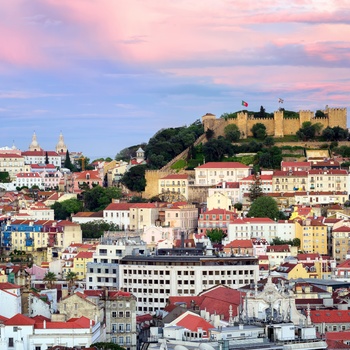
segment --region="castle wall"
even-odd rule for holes
[[[251,117],[253,118],[248,118],[247,123],[247,133],[248,137],[252,137],[253,135],[253,133],[251,131],[252,128],[255,124],[260,123],[264,125],[265,125],[267,135],[274,135],[275,126],[275,122],[274,119],[265,119],[267,118],[261,119],[255,118]]]
[[[143,193],[143,197],[148,198],[150,198],[159,194],[158,191],[158,180],[163,177],[167,176],[169,173],[168,171],[150,170],[146,170],[145,174],[146,184],[145,190]]]
[[[284,136],[287,135],[295,135],[297,130],[300,129],[300,122],[298,117],[298,119],[292,118],[284,118],[283,121],[283,130]]]
[[[324,112],[327,112],[329,117],[329,126],[332,127],[339,126],[342,128],[346,129],[347,127],[347,112],[346,108],[329,108]]]
[[[252,136],[251,129],[254,124],[261,123],[266,126],[267,135],[278,137],[282,137],[285,135],[295,135],[297,131],[301,128],[304,122],[319,123],[323,126],[322,130],[328,126],[331,127],[339,126],[346,129],[347,127],[347,112],[346,108],[328,108],[323,111],[326,115],[324,118],[316,118],[314,112],[309,110],[303,110],[299,111],[299,118],[283,118],[283,111],[274,111],[274,117],[270,119],[259,119],[248,116],[248,114],[244,112],[239,112],[236,119],[229,119],[226,121],[220,118],[214,120],[215,116],[209,113],[201,118],[206,131],[209,128],[215,132],[215,137],[217,137],[224,134],[224,129],[226,125],[233,124],[237,125],[241,133],[241,138],[245,139],[246,138]]]

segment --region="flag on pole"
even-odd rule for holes
[[[248,103],[247,102],[242,100],[242,104],[244,107],[248,107]]]
[[[278,101],[279,103],[283,103],[285,101],[281,98],[279,98]]]

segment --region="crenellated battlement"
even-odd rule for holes
[[[216,136],[224,135],[224,129],[226,125],[233,124],[237,125],[241,133],[241,138],[246,138],[252,136],[251,127],[257,123],[265,124],[268,136],[282,137],[285,135],[295,135],[297,131],[301,128],[303,123],[308,121],[321,123],[323,128],[339,126],[343,128],[347,128],[347,108],[332,108],[326,107],[326,109],[322,111],[326,116],[316,116],[314,111],[308,110],[299,110],[299,117],[285,118],[282,110],[275,111],[273,117],[261,118],[256,118],[246,112],[237,112],[237,118],[225,120],[218,118],[213,114],[209,113],[202,117],[202,121],[205,132],[209,129],[215,130]]]

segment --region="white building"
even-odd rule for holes
[[[103,218],[106,222],[115,224],[119,229],[123,230],[131,228],[130,227],[130,209],[133,204],[134,203],[110,203],[103,211]]]
[[[200,186],[209,186],[216,185],[222,182],[238,182],[249,175],[251,171],[250,167],[245,165],[238,162],[209,162],[195,168],[195,185]]]
[[[120,261],[119,270],[120,286],[126,291],[128,291],[137,297],[137,309],[139,314],[152,312],[165,307],[167,300],[169,296],[193,296],[197,295],[204,290],[218,284],[222,284],[235,289],[250,283],[256,283],[259,274],[258,259],[251,257],[220,257],[197,255],[199,256],[184,254],[180,255],[132,255],[123,257]]]
[[[96,322],[85,317],[71,319],[66,321],[60,317],[62,315],[52,315],[53,319],[57,318],[60,320],[54,320],[48,321],[42,317],[37,317],[31,318],[18,314],[13,317],[4,321],[0,336],[0,350],[17,349],[26,349],[24,350],[40,349],[45,350],[57,345],[68,347],[79,346],[82,348],[88,347],[93,343],[104,340],[100,322]]]
[[[20,286],[8,282],[0,283],[0,315],[9,318],[21,312],[22,305],[21,300]]]
[[[34,186],[36,186],[41,189],[44,189],[44,186],[42,178],[39,173],[35,173],[29,172],[24,173],[22,172],[23,173],[18,173],[16,176],[16,182],[15,180],[16,187],[24,187],[31,188]]]
[[[225,242],[230,242],[234,240],[256,238],[263,238],[270,242],[274,238],[277,236],[277,226],[276,222],[268,218],[238,218],[228,225],[228,232]]]
[[[217,209],[219,208],[228,210],[232,210],[234,204],[242,201],[240,186],[238,182],[223,182],[217,184],[215,188],[208,188],[207,206],[208,210]]]
[[[93,255],[93,262],[87,263],[86,284],[86,289],[97,289],[106,287],[113,288],[119,288],[119,262],[122,257],[133,253],[138,254],[145,254],[146,245],[137,243],[131,239],[112,239],[106,238],[101,238],[101,244],[97,245],[96,249]]]
[[[52,164],[57,167],[61,167],[61,157],[57,152],[53,151],[46,151],[39,149],[41,150],[31,151],[26,151],[22,152],[22,157],[23,155],[25,164],[45,164],[46,159],[46,155],[47,155],[49,163],[50,164]]]

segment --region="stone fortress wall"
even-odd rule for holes
[[[321,123],[323,128],[339,126],[343,128],[347,128],[347,112],[346,108],[328,108],[324,111],[325,117],[320,118],[316,118],[314,112],[307,110],[303,110],[299,112],[299,118],[284,118],[283,111],[274,111],[274,118],[265,118],[261,119],[250,116],[244,112],[237,113],[237,119],[230,119],[226,120],[222,118],[217,118],[214,114],[208,113],[202,117],[202,121],[204,128],[204,132],[210,129],[214,131],[215,137],[224,136],[224,130],[227,125],[232,124],[236,124],[241,132],[241,138],[246,138],[252,136],[251,129],[255,123],[263,123],[266,127],[267,135],[278,137],[282,137],[286,135],[295,135],[298,130],[302,127],[303,122],[308,121],[312,123]],[[147,170],[145,174],[146,182],[146,187],[143,196],[146,198],[150,198],[159,194],[158,184],[158,180],[172,173],[186,173],[191,177],[195,176],[193,171],[178,171],[171,169],[171,165],[180,159],[185,159],[190,149],[188,148],[159,170]],[[207,193],[207,188],[195,187],[190,187],[189,196],[188,200],[201,202],[205,200]],[[204,133],[195,141],[194,145],[201,143],[205,143],[207,140]],[[317,143],[312,143],[313,147]]]
[[[282,137],[288,135],[295,135],[297,131],[301,128],[304,122],[309,121],[314,124],[318,123],[322,124],[323,128],[339,126],[343,128],[347,128],[347,112],[346,108],[327,108],[326,110],[322,110],[326,117],[316,117],[314,112],[307,110],[300,110],[298,118],[284,118],[284,114],[283,111],[275,111],[273,117],[259,119],[245,112],[241,112],[237,113],[237,118],[227,120],[220,118],[216,118],[216,116],[210,113],[207,114],[202,117],[202,121],[204,126],[204,131],[210,129],[215,131],[215,136],[224,135],[224,128],[230,124],[236,124],[241,132],[241,138],[245,138],[253,136],[251,130],[254,124],[261,123],[265,125],[267,134],[268,135],[276,137]]]

